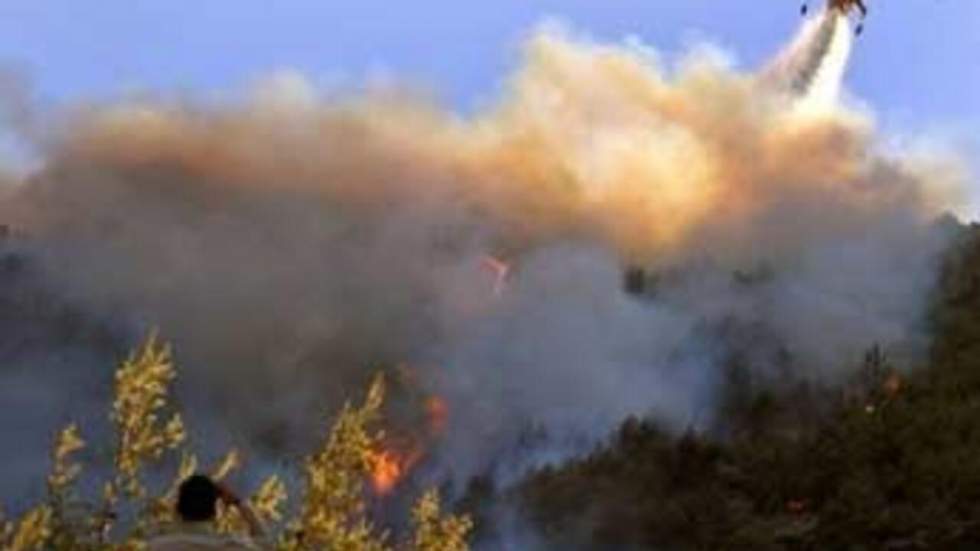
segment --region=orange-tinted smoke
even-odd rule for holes
[[[844,207],[835,223],[851,224],[899,201],[915,203],[927,217],[948,204],[950,183],[958,177],[955,170],[929,175],[929,186],[896,181],[890,189],[875,181],[875,153],[870,120],[842,108],[812,116],[787,110],[752,78],[735,73],[709,56],[692,56],[670,75],[642,51],[573,41],[562,35],[545,32],[530,41],[523,66],[512,79],[502,100],[492,109],[465,120],[416,99],[391,95],[330,102],[264,99],[242,107],[203,109],[155,103],[113,105],[84,112],[74,119],[55,152],[55,164],[83,163],[128,172],[163,166],[179,169],[231,194],[244,190],[273,193],[280,190],[309,194],[312,199],[365,208],[406,200],[462,203],[479,212],[516,251],[544,240],[580,237],[607,242],[624,256],[649,261],[685,256],[692,246],[722,234],[720,249],[744,247],[744,239],[759,239],[750,226],[755,215],[776,203],[818,198],[822,208]],[[813,228],[800,228],[804,235],[776,239],[795,243]],[[172,193],[184,193],[176,182]]]

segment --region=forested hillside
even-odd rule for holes
[[[721,431],[692,430],[677,438],[652,422],[634,419],[625,422],[605,448],[570,464],[537,472],[521,487],[517,499],[547,539],[563,548],[648,549],[976,549],[980,544],[980,226],[964,227],[946,258],[928,321],[934,337],[926,364],[899,374],[879,348],[871,348],[855,377],[844,385],[820,385],[799,381],[779,391],[754,387],[734,368]]]

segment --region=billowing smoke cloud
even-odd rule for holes
[[[839,74],[826,61],[847,56],[837,20],[809,33],[763,76],[738,73],[711,53],[695,52],[669,69],[649,50],[592,43],[555,30],[541,31],[527,43],[524,60],[495,107],[465,119],[412,95],[383,91],[324,99],[298,79],[277,80],[249,101],[228,106],[153,99],[77,107],[45,131],[42,168],[28,175],[0,205],[0,218],[21,230],[44,286],[67,304],[131,335],[153,326],[174,342],[183,370],[185,399],[240,443],[271,454],[297,453],[317,434],[323,411],[336,405],[380,367],[408,364],[422,386],[449,403],[448,429],[431,455],[434,468],[460,477],[495,467],[502,474],[587,447],[628,414],[653,414],[679,427],[710,417],[723,363],[736,352],[762,380],[780,373],[827,381],[843,377],[870,344],[883,344],[899,358],[912,358],[922,343],[921,320],[942,239],[931,229],[934,218],[953,203],[962,175],[955,163],[884,154],[870,118],[833,102],[820,112],[795,108],[815,90],[839,87]],[[649,285],[644,297],[623,293],[623,271],[629,266],[645,267]],[[547,443],[527,454],[528,433],[547,432]],[[102,381],[111,365],[73,368]],[[507,275],[487,268],[488,255],[509,265]]]

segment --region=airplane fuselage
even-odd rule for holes
[[[867,9],[863,1],[864,0],[829,0],[829,9],[836,10],[845,15],[849,14],[854,9],[859,10],[862,16],[866,15]]]

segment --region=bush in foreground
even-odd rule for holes
[[[86,445],[75,423],[60,431],[53,447],[46,499],[16,519],[0,518],[0,548],[6,551],[25,551],[39,549],[73,550],[140,549],[146,538],[174,523],[174,502],[179,482],[199,469],[197,457],[185,448],[184,421],[169,403],[169,388],[176,375],[169,348],[151,338],[117,369],[110,417],[114,425],[113,474],[103,482],[99,497],[81,496],[77,484],[84,471],[74,456]],[[436,491],[424,493],[412,510],[414,533],[407,542],[393,543],[388,533],[370,521],[365,501],[366,479],[373,468],[382,434],[374,429],[384,397],[384,382],[378,377],[371,385],[361,405],[345,405],[320,446],[303,464],[301,498],[289,508],[286,486],[278,475],[266,479],[248,501],[262,521],[273,529],[268,545],[283,551],[320,550],[369,551],[405,550],[426,551],[466,551],[470,519],[442,513]],[[215,529],[226,534],[247,535],[247,525],[235,509],[220,509]],[[171,484],[161,492],[151,492],[147,471],[172,464],[178,465]],[[210,474],[219,480],[238,467],[238,455],[232,450]],[[286,519],[286,509],[295,513]]]

